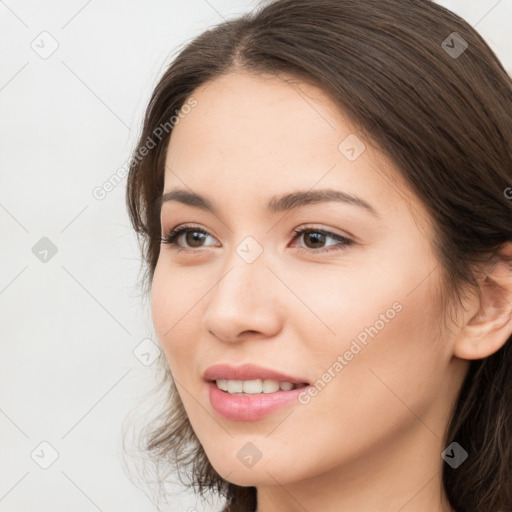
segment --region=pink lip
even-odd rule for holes
[[[262,418],[293,401],[297,402],[299,393],[303,392],[305,387],[295,389],[288,391],[278,391],[274,393],[262,393],[244,396],[240,395],[232,395],[218,388],[214,381],[207,384],[209,391],[209,397],[212,407],[217,413],[225,418],[232,420],[241,420],[250,421]]]
[[[272,393],[262,393],[251,395],[232,395],[218,388],[214,381],[219,379],[230,380],[242,380],[271,379],[280,382],[290,382],[296,384],[308,384],[306,379],[294,377],[280,372],[250,364],[246,364],[236,367],[225,364],[219,364],[208,368],[203,375],[203,379],[207,382],[210,402],[213,408],[219,415],[231,420],[243,420],[248,421],[260,419],[270,414],[277,409],[297,400],[298,394],[304,391],[305,386],[288,391],[279,391]]]
[[[294,377],[286,374],[251,364],[246,364],[236,367],[225,364],[218,364],[208,368],[203,375],[203,379],[208,382],[211,382],[218,379],[233,380],[244,380],[269,379],[276,380],[280,382],[286,381],[296,384],[300,384],[309,383],[306,379]]]

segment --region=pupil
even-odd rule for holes
[[[192,247],[199,247],[204,234],[202,233],[190,231],[186,234],[187,244]],[[198,241],[197,245],[194,244]]]
[[[315,244],[315,242],[321,246],[324,241],[324,239],[325,235],[321,233],[315,232],[311,232],[307,234],[306,238],[313,238],[313,244]]]

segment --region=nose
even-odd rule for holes
[[[242,340],[255,337],[265,338],[275,336],[280,330],[282,326],[281,315],[284,309],[280,306],[280,300],[278,296],[278,281],[273,273],[267,267],[263,252],[252,264],[245,261],[234,252],[217,283],[207,295],[209,299],[203,319],[204,328],[218,339],[225,342],[238,342]]]

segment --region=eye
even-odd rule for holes
[[[298,228],[293,231],[294,236],[293,240],[299,239],[303,234],[306,245],[305,250],[316,252],[326,252],[334,250],[340,250],[352,244],[353,241],[345,237],[329,231],[315,228]],[[328,239],[334,240],[338,242],[337,244],[331,244],[328,249],[321,247]],[[300,249],[304,249],[304,247],[300,247]]]
[[[175,250],[179,251],[186,249],[202,248],[201,242],[210,235],[207,231],[195,226],[184,225],[173,229],[164,237],[160,239],[160,243],[169,245]],[[187,244],[191,244],[184,247],[180,244],[178,242],[182,235],[185,235],[184,238]]]
[[[352,244],[352,240],[332,232],[315,228],[297,228],[292,233],[294,241],[298,239],[303,235],[306,242],[306,247],[300,247],[298,249],[315,252],[326,252],[334,250],[340,250]],[[186,249],[200,249],[205,247],[202,243],[207,237],[211,236],[208,232],[199,227],[187,225],[183,225],[173,229],[164,237],[160,238],[160,243],[169,245],[175,250],[180,251]],[[326,249],[322,247],[328,239],[338,242],[327,246],[332,248]],[[183,237],[186,243],[185,246],[177,242]]]

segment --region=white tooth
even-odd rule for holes
[[[216,382],[217,386],[222,390],[224,391],[228,391],[228,387],[227,380],[223,379],[217,379]]]
[[[230,393],[242,393],[243,391],[243,381],[239,380],[228,380],[227,384],[228,389],[226,390]]]
[[[267,379],[269,380],[265,380],[264,379],[262,388],[264,393],[267,393],[276,392],[280,390],[279,382],[275,380]]]
[[[252,394],[261,393],[262,391],[262,381],[261,379],[257,379],[255,380],[249,380],[243,381],[243,392]]]
[[[246,380],[248,381],[235,380],[217,379],[216,384],[218,388],[231,394],[240,395],[267,393],[273,393],[280,390],[285,391],[291,390],[297,387],[296,385],[290,382],[281,382],[271,379],[261,380],[263,379]]]

